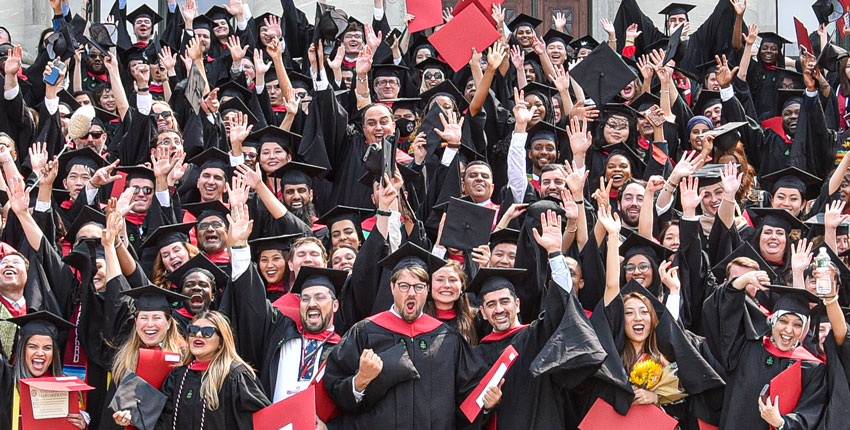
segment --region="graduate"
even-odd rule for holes
[[[404,248],[381,261],[382,266],[392,267],[391,289],[394,300],[392,308],[357,323],[348,331],[328,359],[324,382],[332,399],[344,411],[340,418],[343,426],[376,426],[386,428],[408,428],[411,421],[430,422],[432,427],[453,428],[457,426],[455,411],[485,373],[485,366],[458,332],[432,317],[422,313],[428,293],[431,267],[426,263],[427,251],[424,256],[413,248]],[[438,397],[431,395],[438,386],[443,394]],[[488,401],[484,409],[491,409],[496,405]],[[416,405],[425,402],[422,408]]]

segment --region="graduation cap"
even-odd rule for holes
[[[480,268],[468,286],[466,291],[476,294],[480,300],[486,294],[506,288],[515,294],[515,285],[522,282],[523,277],[527,271],[526,269],[509,268]]]
[[[700,79],[699,80],[702,85],[704,80],[708,75],[712,73],[716,73],[717,69],[717,64],[715,60],[712,60],[697,66],[697,70],[698,70],[700,74]]]
[[[557,30],[553,28],[551,28],[544,34],[543,39],[547,46],[552,43],[560,42],[564,45],[565,49],[570,43],[573,39],[573,37],[567,34]]]
[[[775,112],[777,116],[781,116],[783,110],[788,106],[795,103],[802,104],[804,93],[803,89],[776,89],[775,108]]]
[[[193,19],[192,26],[192,30],[201,30],[201,29],[209,31],[211,34],[216,25],[216,23],[208,17],[204,15],[199,15]]]
[[[64,263],[83,273],[94,268],[94,261],[105,258],[105,254],[99,237],[89,238],[80,240],[78,245],[75,247],[66,255],[61,259]]]
[[[658,13],[667,17],[674,15],[684,14],[687,15],[691,10],[695,8],[695,5],[674,2],[670,3]]]
[[[774,314],[780,311],[790,312],[808,318],[811,313],[810,303],[818,303],[818,297],[807,290],[803,288],[798,288],[781,285],[768,285],[769,291],[779,296],[774,303],[772,311]]]
[[[106,224],[106,217],[104,213],[94,209],[89,206],[84,206],[81,210],[79,214],[68,228],[65,235],[65,240],[71,243],[75,243],[77,240],[77,235],[80,229],[86,225],[93,224],[98,224],[102,229]]]
[[[519,231],[514,229],[508,228],[503,228],[495,231],[490,234],[489,243],[491,249],[500,244],[505,243],[511,243],[516,244],[519,239]]]
[[[421,71],[424,71],[430,68],[435,68],[440,70],[446,73],[450,68],[448,64],[434,57],[428,57],[414,66]]]
[[[222,19],[228,21],[233,17],[227,10],[227,9],[220,5],[212,5],[207,11],[204,15],[213,21]]]
[[[286,71],[288,77],[293,88],[301,88],[306,89],[309,91],[313,90],[313,82],[312,78],[296,71],[295,69],[291,69],[287,68]]]
[[[327,268],[307,266],[302,266],[290,290],[290,293],[299,294],[306,288],[317,286],[322,286],[328,288],[336,295],[340,294],[342,290],[348,275],[348,271]]]
[[[694,105],[694,112],[699,115],[704,115],[705,108],[706,109],[717,104],[721,104],[722,102],[719,91],[714,91],[712,90],[702,89]]]
[[[631,107],[640,113],[644,112],[653,106],[656,105],[660,106],[660,98],[657,96],[649,92],[645,92],[633,100],[629,105]]]
[[[849,56],[848,51],[832,43],[827,43],[827,45],[822,48],[818,58],[817,65],[819,67],[830,71],[834,71],[836,64],[841,60]]]
[[[820,186],[823,181],[819,178],[794,166],[790,166],[783,169],[761,177],[761,181],[764,189],[774,194],[778,188],[790,188],[798,190],[803,198],[807,200],[816,199],[820,193]]]
[[[651,257],[654,261],[659,262],[666,259],[674,253],[674,251],[649,238],[647,238],[637,233],[632,233],[620,246],[620,252],[624,257],[624,261],[629,259],[631,256],[639,254]]]
[[[217,168],[223,170],[227,176],[230,165],[230,155],[215,147],[210,147],[188,161],[198,167],[200,172],[208,168]]]
[[[255,259],[258,258],[263,251],[272,250],[277,250],[285,255],[290,251],[291,245],[294,240],[303,236],[301,233],[293,233],[284,235],[255,239],[248,242],[250,246]]]
[[[117,386],[112,400],[108,407],[115,412],[126,410],[130,412],[130,423],[134,428],[143,429],[151,429],[155,426],[168,398],[159,390],[131,371],[126,371],[125,375]]]
[[[841,18],[845,11],[841,0],[816,0],[812,6],[812,8],[820,24],[828,24]]]
[[[616,142],[618,143],[602,146],[602,152],[608,154],[606,158],[619,154],[625,156],[630,161],[633,172],[642,171],[646,168],[646,163],[643,157],[636,153],[634,149],[631,146],[624,142]]]
[[[345,220],[351,221],[362,243],[363,239],[363,235],[361,225],[363,219],[373,214],[375,212],[371,209],[352,207],[350,206],[338,205],[323,215],[315,221],[315,224],[321,224],[326,225],[329,231],[335,223]]]
[[[231,111],[235,111],[243,114],[247,116],[250,125],[256,125],[258,122],[256,115],[245,105],[241,98],[237,97],[231,97],[220,105],[220,111],[223,115]]]
[[[409,110],[415,114],[419,115],[421,111],[418,106],[422,103],[422,99],[419,97],[413,97],[411,98],[402,98],[390,99],[382,100],[382,102],[391,103],[391,107],[394,113],[398,109],[405,109]]]
[[[196,217],[196,223],[199,223],[203,219],[209,216],[214,215],[219,217],[227,223],[226,219],[228,214],[230,213],[229,209],[219,200],[214,200],[214,201],[185,204],[181,207]]]
[[[169,281],[179,290],[182,289],[182,284],[185,277],[189,273],[198,269],[202,269],[208,271],[212,276],[217,289],[221,289],[226,286],[230,278],[230,276],[219,268],[216,264],[212,262],[202,253],[198,254],[183,264],[178,268],[166,276]]]
[[[493,222],[487,221],[495,218],[495,210],[467,201],[452,196],[446,210],[446,218],[440,245],[465,251],[469,251],[478,246],[488,244]]]
[[[46,50],[50,59],[58,59],[63,60],[70,58],[73,54],[76,46],[76,42],[71,34],[67,25],[62,25],[60,29],[49,36],[45,42],[46,46]]]
[[[317,177],[327,171],[324,167],[292,161],[291,161],[286,164],[270,174],[270,176],[282,179],[281,186],[288,185],[294,185],[305,184],[312,188],[312,178]]]
[[[218,86],[220,99],[224,99],[226,97],[238,98],[242,100],[249,100],[252,95],[251,90],[232,80],[229,80]],[[277,79],[269,79],[269,75],[267,72],[266,77],[266,82],[270,82]]]
[[[431,102],[433,98],[440,95],[450,97],[455,101],[458,113],[462,113],[468,109],[469,103],[457,87],[449,80],[444,80],[444,81],[427,91],[420,94],[419,98],[426,104]]]
[[[10,51],[14,48],[14,45],[13,45],[9,43],[2,43],[4,44],[0,44],[0,57],[6,57],[8,56]]]
[[[117,45],[118,35],[118,30],[116,24],[106,23],[92,23],[89,29],[89,40],[99,51],[102,48],[109,48]],[[108,51],[100,51],[106,55]]]
[[[786,44],[791,44],[791,42],[778,34],[774,32],[760,32],[759,35],[762,39],[762,43],[771,43],[779,45],[780,52],[782,52],[783,46]]]
[[[156,181],[154,172],[151,168],[144,165],[138,165],[134,166],[118,166],[115,170],[127,173],[126,180],[128,184],[130,180],[136,178],[142,178],[150,180],[154,182]]]
[[[47,336],[57,341],[60,330],[64,331],[73,329],[75,325],[68,321],[48,311],[43,310],[16,317],[5,320],[15,324],[21,328],[20,333],[22,341],[28,339],[34,335],[38,335]]]
[[[630,105],[625,104],[621,103],[607,103],[600,108],[601,112],[606,118],[615,115],[623,116],[632,121],[636,120],[637,117],[643,115],[636,110]]]
[[[486,157],[482,154],[478,153],[477,151],[461,141],[461,145],[459,146],[458,153],[459,161],[463,163],[467,164],[473,161],[487,161]]]
[[[397,65],[393,64],[380,64],[376,65],[373,65],[371,71],[373,79],[380,77],[395,77],[401,80],[406,74],[410,69],[404,66]]]
[[[74,96],[70,94],[67,90],[63,89],[58,92],[58,96],[60,103],[66,104],[69,108],[72,113],[81,107],[81,106],[74,97]]]
[[[693,176],[694,177],[699,179],[699,186],[700,188],[718,183],[721,179],[721,172],[723,172],[725,165],[723,164],[706,164],[695,172]]]
[[[521,13],[514,18],[508,25],[508,27],[512,32],[517,30],[519,27],[526,26],[531,27],[534,31],[543,22],[542,20],[529,15],[524,13]]]
[[[722,125],[705,132],[704,134],[714,136],[714,146],[716,150],[725,151],[729,149],[741,140],[741,136],[739,128],[747,124],[746,122],[730,122]]]
[[[670,61],[676,59],[677,65],[682,56],[683,55],[679,55],[678,49],[680,44],[684,25],[679,25],[674,34],[670,36],[669,40],[666,46],[665,53],[662,64],[666,66]]]
[[[172,308],[172,303],[182,302],[190,297],[151,284],[146,286],[135,288],[122,292],[122,294],[134,299],[135,311],[161,311],[169,315]]]
[[[446,261],[442,259],[409,241],[406,242],[393,253],[379,261],[378,264],[394,273],[400,270],[408,267],[417,266],[421,267],[431,273],[446,265]]]
[[[95,112],[95,116],[94,125],[99,121],[99,125],[103,126],[103,125],[114,122],[120,119],[118,115],[105,110],[99,107],[95,106],[94,108]]]
[[[741,257],[746,257],[755,261],[761,270],[766,272],[771,280],[778,280],[778,275],[772,268],[752,246],[749,242],[743,242],[739,247],[734,250],[711,269],[717,279],[721,280],[726,278],[726,274],[727,266],[735,259]]]
[[[183,223],[160,226],[141,243],[141,248],[151,248],[157,250],[172,244],[180,242],[185,243],[189,243],[189,233],[196,223],[190,222],[188,223]]]
[[[569,43],[569,46],[573,48],[576,52],[581,49],[585,49],[594,50],[599,46],[599,42],[590,35],[586,35]]]
[[[760,218],[757,223],[757,227],[768,225],[770,226],[784,229],[787,235],[793,229],[797,229],[803,231],[805,234],[805,226],[800,220],[785,209],[771,208],[753,208],[750,210]]]
[[[825,234],[825,213],[819,213],[805,220],[804,224],[808,227],[810,232],[809,236],[817,236]],[[843,222],[838,225],[836,235],[848,235],[848,227],[850,227],[850,222]]]
[[[527,139],[526,148],[530,148],[535,141],[542,140],[549,140],[555,143],[556,147],[560,147],[560,142],[566,142],[568,138],[567,132],[566,130],[555,125],[541,120],[529,130]]]
[[[264,143],[269,142],[275,143],[285,150],[288,154],[294,154],[300,144],[301,136],[278,127],[269,125],[259,130],[253,132],[249,135],[249,139],[258,142],[258,147],[261,147]]]
[[[131,12],[127,16],[127,20],[132,26],[138,18],[147,18],[151,20],[151,26],[155,25],[162,21],[162,17],[146,4],[142,4],[142,5]]]
[[[570,71],[571,75],[581,86],[589,97],[599,105],[607,103],[618,94],[627,85],[637,77],[633,70],[626,65],[618,54],[611,49],[606,43],[597,47],[577,65]]]
[[[348,15],[342,10],[330,5],[319,2],[317,2],[314,23],[314,29],[312,37],[312,41],[318,48],[318,43],[321,39],[325,53],[330,53],[329,49],[333,49],[335,41],[343,34],[350,24]]]

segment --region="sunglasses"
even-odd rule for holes
[[[208,339],[212,337],[219,332],[217,328],[212,326],[200,327],[196,325],[189,325],[187,328],[188,337],[196,337],[199,332],[202,337]]]
[[[435,72],[433,73],[424,73],[424,79],[426,80],[430,80],[435,79],[433,80],[439,79],[443,79],[443,74],[440,72]]]
[[[153,112],[149,115],[155,119],[166,119],[171,117],[173,113],[172,111],[163,111],[159,113],[158,113]]]
[[[134,194],[137,194],[141,192],[142,194],[146,196],[151,195],[154,191],[152,187],[146,186],[134,186],[132,187],[134,190]]]
[[[92,131],[80,138],[84,140],[90,137],[94,139],[98,139],[101,138],[104,133],[103,131]]]

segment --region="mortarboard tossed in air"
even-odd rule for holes
[[[609,102],[627,85],[638,76],[626,64],[617,53],[612,50],[608,44],[602,44],[595,49],[577,65],[571,70],[570,74],[581,86],[587,95],[599,106]]]
[[[495,211],[468,201],[452,197],[446,210],[446,218],[440,245],[465,251],[469,251],[474,248],[488,243],[492,225],[491,221],[495,216]]]
[[[845,11],[844,5],[843,5],[841,0],[817,0],[812,4],[812,8],[820,24],[827,24],[838,20],[844,15]]]

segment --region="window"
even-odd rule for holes
[[[566,23],[565,32],[570,35],[574,34],[574,17],[573,13],[572,8],[555,8],[551,10],[553,18],[557,13],[563,13],[566,19]],[[554,19],[551,27],[554,28]]]

